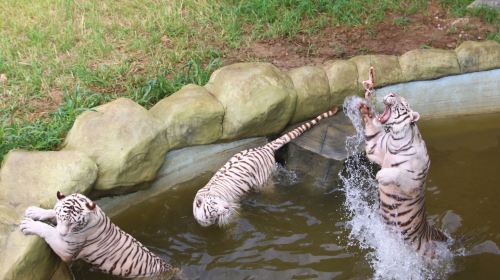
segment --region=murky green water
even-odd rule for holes
[[[299,178],[298,183],[292,183],[281,179],[274,192],[251,196],[244,200],[240,219],[235,225],[225,230],[200,227],[192,217],[192,200],[198,188],[208,180],[209,176],[202,176],[197,181],[167,192],[146,203],[133,207],[112,220],[154,251],[182,268],[188,279],[367,279],[375,275],[366,258],[367,250],[361,250],[350,242],[345,224],[347,211],[343,206],[345,198],[341,187],[336,186],[326,189],[314,185],[314,178]],[[457,241],[453,247],[454,251],[464,251],[467,256],[454,256],[455,271],[448,275],[449,279],[496,279],[500,273],[500,254],[484,253],[492,249],[486,241],[500,245],[500,179],[500,114],[492,114],[422,122],[420,128],[427,145],[432,162],[427,182],[426,204],[429,216],[440,228],[445,227]],[[76,264],[73,268],[76,279],[115,279],[112,277],[90,271],[86,265]]]

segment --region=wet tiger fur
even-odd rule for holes
[[[245,150],[238,153],[231,158],[214,175],[205,186],[198,191],[193,202],[193,213],[195,218],[200,225],[205,227],[215,224],[222,226],[229,224],[233,218],[237,215],[239,206],[239,201],[242,196],[252,191],[260,191],[269,178],[271,174],[275,169],[275,152],[284,145],[302,134],[317,124],[323,119],[335,115],[337,111],[336,107],[303,124],[273,141],[261,147]]]
[[[37,207],[28,207],[20,227],[21,231],[27,235],[37,235],[44,239],[56,254],[65,262],[81,259],[95,266],[102,271],[115,275],[128,278],[157,275],[174,275],[178,270],[151,252],[134,238],[113,224],[101,209],[83,194],[73,194],[66,196],[57,191],[58,200],[53,209],[44,209]],[[54,226],[41,221],[47,221],[56,225]]]
[[[379,211],[388,226],[400,233],[406,241],[410,243],[417,252],[424,256],[433,257],[435,249],[435,241],[446,241],[447,237],[440,231],[428,224],[424,206],[424,183],[429,170],[430,162],[425,143],[421,136],[416,124],[420,116],[417,112],[412,111],[405,99],[393,92],[384,97],[385,111],[376,118],[366,103],[360,104],[360,111],[364,121],[366,152],[368,159],[380,165],[381,169],[376,175],[378,183],[379,201]]]

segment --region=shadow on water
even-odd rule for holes
[[[390,279],[494,279],[500,274],[500,255],[496,246],[500,241],[500,221],[497,201],[500,194],[496,177],[500,166],[500,114],[420,122],[419,126],[427,145],[432,162],[426,185],[426,205],[429,219],[439,228],[444,228],[456,241],[451,250],[457,255],[443,267],[427,270],[397,238],[384,230],[375,212],[377,201],[372,178],[377,169],[362,156],[350,156],[340,177],[344,179],[344,185],[327,188],[315,186],[315,178],[298,177],[281,167],[274,180],[275,190],[248,196],[243,202],[240,217],[235,224],[225,229],[200,227],[192,217],[192,200],[196,192],[211,176],[205,175],[167,191],[148,201],[135,205],[113,218],[114,222],[155,252],[183,270],[187,279],[367,279],[371,278]],[[91,270],[86,264],[76,263],[72,267],[76,279],[118,279]],[[447,264],[454,264],[454,271],[449,271]]]

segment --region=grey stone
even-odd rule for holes
[[[324,120],[316,126],[291,142],[283,151],[287,169],[297,172],[301,177],[307,174],[308,177],[316,178],[317,183],[324,186],[330,186],[338,180],[338,173],[343,166],[343,162],[347,156],[345,145],[347,137],[355,134],[355,130],[350,121],[341,111],[332,117]]]
[[[168,148],[163,137],[160,121],[151,115],[146,109],[129,99],[120,98],[97,107],[93,110],[82,113],[76,120],[65,141],[65,150],[74,150],[82,152],[87,155],[96,162],[99,168],[95,190],[110,192],[126,191],[139,185],[154,179],[156,172],[163,162],[163,156]]]
[[[475,0],[475,1],[470,4],[469,4],[468,8],[475,8],[483,6],[500,9],[500,0]]]
[[[74,279],[74,276],[72,272],[69,268],[67,264],[63,262],[61,262],[59,266],[57,268],[55,272],[50,279],[51,280],[63,280]]]
[[[337,60],[333,61],[327,61],[323,67],[327,75],[329,81],[331,98],[330,96],[330,106],[343,104],[345,97],[350,95],[361,94],[362,92],[360,87],[358,87],[358,71],[355,63],[349,60]]]
[[[485,41],[481,42],[471,41],[466,41],[459,45],[455,50],[462,72],[470,72],[500,68],[500,43],[493,41]]]
[[[417,49],[406,52],[399,59],[400,65],[403,77],[405,81],[434,79],[440,77],[460,73],[460,68],[457,57],[455,52],[450,50],[430,49]]]
[[[255,136],[264,136],[281,131],[290,121],[295,110],[296,94],[292,80],[283,72],[272,64],[266,63],[236,63],[222,68],[214,72],[205,87],[221,102],[225,110],[222,139],[229,140]]]
[[[351,58],[350,61],[354,62],[356,65],[358,73],[358,87],[363,88],[362,82],[368,79],[368,74],[370,66],[373,66],[375,70],[375,83],[376,87],[385,86],[383,85],[399,83],[403,81],[403,77],[397,56],[391,55],[362,55]]]
[[[221,103],[203,87],[195,85],[187,85],[177,92],[170,96],[163,99],[150,109],[150,112],[162,122],[162,129],[163,139],[167,141],[166,145],[171,149],[188,146],[213,143],[221,137],[222,133],[222,124],[224,113],[224,109]]]
[[[288,73],[292,80],[297,93],[297,99],[295,111],[291,121],[291,123],[295,123],[301,121],[314,117],[326,111],[330,108],[330,92],[328,78],[323,69],[313,66],[305,66],[290,70]]]
[[[500,84],[500,69],[451,76],[429,81],[419,81],[399,84],[385,87],[377,90],[375,96],[379,110],[383,110],[382,105],[383,97],[390,92],[395,92],[406,98],[413,110],[418,111],[423,118],[430,118],[471,114],[494,112],[500,112],[500,96],[499,92]]]
[[[36,205],[47,208],[52,208],[56,201],[56,192],[71,193],[75,192],[86,193],[90,190],[96,179],[97,171],[96,163],[83,153],[76,151],[58,151],[54,152],[50,151],[45,152],[33,151],[12,150],[7,155],[0,171],[0,202],[4,203],[16,210],[17,215],[22,215],[25,208],[32,205]]]

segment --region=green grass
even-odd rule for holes
[[[4,0],[0,12],[0,74],[5,74],[8,81],[0,83],[0,161],[8,150],[15,148],[48,150],[57,148],[78,114],[85,110],[120,96],[129,97],[147,108],[187,83],[205,84],[213,70],[221,66],[221,59],[230,51],[249,44],[256,40],[272,38],[292,38],[296,36],[321,33],[326,26],[371,26],[383,20],[385,15],[390,12],[401,15],[401,21],[394,22],[404,26],[409,15],[427,9],[427,0],[262,0],[120,0],[40,0],[36,1],[18,0]],[[464,6],[468,1],[448,1],[442,1],[456,14],[464,13]],[[495,22],[495,14],[489,10],[478,10],[476,15]],[[311,44],[306,53],[315,53],[315,44]],[[490,34],[493,39],[499,40],[499,34]]]
[[[488,40],[494,40],[500,43],[500,11],[489,7],[479,7],[471,9],[467,9],[468,5],[474,1],[472,0],[440,0],[440,3],[445,7],[447,7],[448,11],[454,16],[459,17],[470,16],[477,17],[481,19],[486,22],[494,24],[497,26],[497,33],[488,34],[487,37]]]
[[[410,19],[408,17],[404,16],[396,18],[393,20],[393,24],[400,26],[406,26],[410,23]]]
[[[29,123],[22,123],[12,122],[6,125],[0,126],[0,138],[2,141],[0,144],[0,161],[9,150],[17,148],[32,150],[50,150],[60,146],[66,133],[71,127],[76,117],[82,112],[86,110],[90,110],[94,107],[111,100],[113,96],[94,93],[83,89],[78,86],[70,93],[66,94],[63,101],[56,111],[49,113],[49,117],[44,119],[38,119]],[[214,59],[205,67],[201,67],[197,61],[190,61],[179,71],[172,73],[164,73],[155,78],[148,81],[143,86],[133,90],[131,97],[137,101],[138,103],[147,107],[156,102],[180,89],[183,85],[191,83],[201,85],[205,84],[208,80],[212,71],[220,65],[220,60]],[[164,78],[170,74],[174,75],[169,79]],[[7,115],[1,114],[4,118]]]

